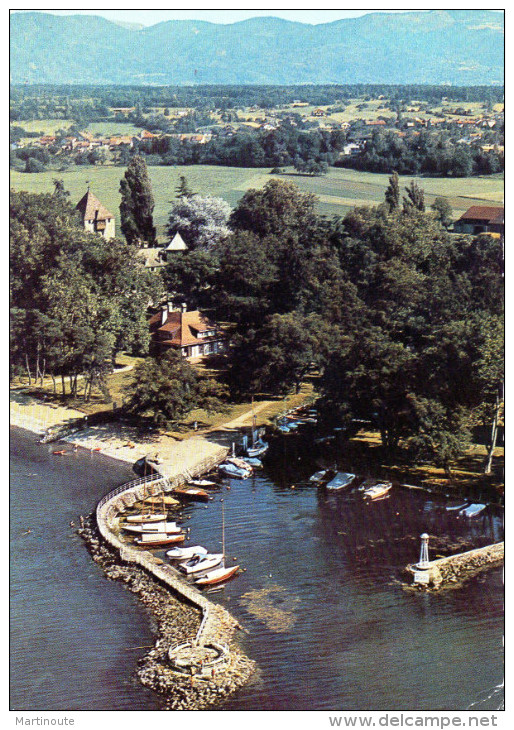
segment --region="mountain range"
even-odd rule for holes
[[[411,83],[468,85],[479,84],[503,84],[504,64],[504,13],[485,10],[433,10],[428,12],[374,13],[324,24],[312,25],[271,17],[259,17],[226,25],[197,21],[170,20],[148,27],[119,24],[95,15],[58,16],[40,12],[12,13],[11,18],[11,83],[163,85],[209,84],[339,84],[372,83],[405,84]]]

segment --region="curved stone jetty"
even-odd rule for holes
[[[459,584],[466,579],[484,570],[500,566],[504,559],[504,541],[480,548],[427,562],[422,571],[415,565],[409,565],[406,569],[407,573],[413,576],[416,584],[416,574],[420,572],[426,575],[426,580],[417,584],[434,589],[448,587],[452,584]]]

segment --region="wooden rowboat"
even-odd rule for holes
[[[198,487],[177,487],[172,491],[178,495],[189,499],[201,501],[208,501],[210,498],[209,494],[205,490]]]
[[[184,542],[185,538],[185,534],[181,533],[177,535],[169,535],[165,533],[158,533],[150,534],[146,533],[135,539],[135,543],[138,545],[148,547],[159,547]]]
[[[229,568],[221,567],[210,571],[195,581],[196,584],[200,586],[214,585],[225,581],[235,575],[239,569],[238,565]]]

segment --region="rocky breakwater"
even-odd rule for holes
[[[110,493],[99,502],[95,513],[81,527],[80,533],[86,542],[95,561],[102,566],[108,578],[122,580],[140,599],[150,614],[156,637],[155,645],[147,655],[140,660],[138,674],[141,683],[162,694],[164,709],[205,709],[220,705],[227,697],[248,681],[255,668],[255,663],[243,654],[236,642],[236,631],[241,628],[238,623],[225,609],[207,600],[196,587],[190,584],[173,569],[151,553],[137,548],[120,540],[118,527],[119,515],[144,496],[161,492],[170,486],[170,480],[156,477],[135,481]],[[169,647],[183,641],[205,644],[225,644],[229,649],[223,672],[213,673],[212,677],[189,676],[176,672],[169,659]]]
[[[427,582],[418,583],[416,587],[428,589],[439,589],[451,587],[458,587],[467,579],[482,571],[502,565],[504,558],[504,543],[500,542],[480,548],[428,562],[427,566],[421,571],[428,576]],[[420,571],[416,565],[408,565],[405,573],[416,582],[416,574]]]

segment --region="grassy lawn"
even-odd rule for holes
[[[220,196],[233,207],[249,188],[262,188],[272,177],[269,173],[269,168],[242,168],[200,165],[196,166],[154,166],[149,168],[155,201],[154,219],[161,235],[174,197],[180,175],[186,175],[190,186],[195,192]],[[374,205],[383,201],[389,175],[368,173],[342,168],[331,168],[326,176],[314,177],[296,174],[289,167],[288,174],[277,177],[295,183],[302,191],[316,194],[319,198],[318,211],[326,216],[343,215],[355,205]],[[115,215],[119,231],[119,182],[125,171],[120,167],[106,166],[90,167],[77,166],[63,172],[49,171],[31,174],[11,170],[11,185],[17,190],[26,190],[30,192],[53,192],[53,177],[61,177],[70,193],[72,202],[77,202],[85,193],[87,186],[86,181],[90,181],[91,189],[108,209]],[[438,196],[447,197],[454,210],[454,217],[458,217],[472,205],[482,205],[490,203],[502,204],[504,187],[503,174],[485,177],[463,178],[421,178],[401,177],[402,187],[415,178],[425,190],[428,205]]]
[[[133,136],[138,135],[142,128],[134,125],[129,122],[121,122],[112,120],[114,121],[96,122],[92,122],[88,124],[87,131],[96,136],[104,136],[108,137],[115,136]]]
[[[41,120],[25,120],[17,121],[12,124],[15,126],[19,126],[29,132],[40,132],[44,135],[53,135],[59,129],[67,129],[73,124],[73,120],[57,119],[43,119]]]

